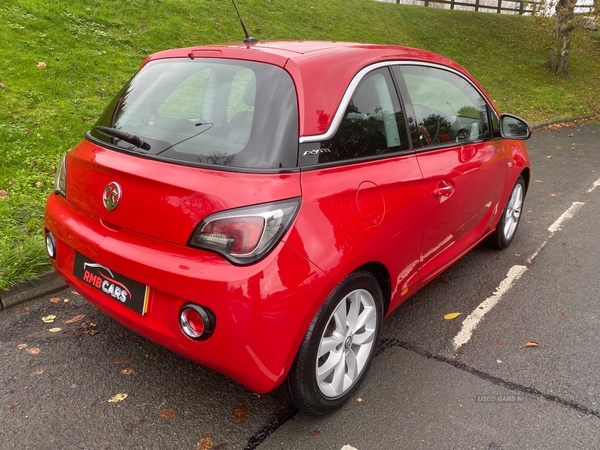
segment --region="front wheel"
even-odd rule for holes
[[[489,236],[488,241],[493,248],[499,249],[503,249],[509,246],[513,239],[520,221],[526,189],[524,178],[520,175],[515,184],[506,205],[501,218],[494,232]]]
[[[293,365],[283,385],[283,389],[288,399],[298,408],[314,415],[325,415],[339,408],[352,397],[367,373],[377,347],[383,314],[383,302],[380,286],[369,272],[355,272],[343,280],[329,296],[314,318],[304,338]]]

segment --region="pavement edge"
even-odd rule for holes
[[[22,283],[6,291],[0,291],[0,311],[15,305],[47,295],[61,290],[67,287],[67,284],[56,272],[52,271],[42,274],[37,278],[28,282]]]

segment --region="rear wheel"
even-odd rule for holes
[[[383,303],[381,290],[377,282],[369,272],[355,272],[343,280],[329,296],[316,315],[308,329],[283,388],[288,399],[300,409],[316,415],[327,414],[341,407],[355,392],[364,378],[373,359],[379,337],[383,313]]]
[[[521,174],[515,184],[506,205],[500,220],[495,231],[489,236],[488,241],[492,248],[503,249],[509,246],[513,239],[520,221],[525,194],[525,181]]]

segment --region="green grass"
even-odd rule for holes
[[[51,190],[53,174],[60,155],[79,141],[123,83],[134,74],[146,54],[167,48],[222,42],[242,41],[242,32],[229,0],[11,0],[0,5],[0,208],[0,289],[5,289],[49,268],[42,240],[42,219],[45,199]],[[600,34],[578,33],[570,61],[571,76],[566,79],[554,77],[540,67],[546,60],[551,26],[547,19],[446,10],[381,3],[370,0],[329,0],[322,2],[303,0],[238,0],[238,6],[252,35],[262,40],[283,39],[318,39],[400,44],[435,51],[458,61],[478,78],[502,111],[518,114],[533,122],[583,115],[600,112],[600,85],[596,79],[600,69]]]

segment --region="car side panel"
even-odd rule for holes
[[[422,255],[422,265],[419,271],[421,278],[427,278],[436,270],[445,266],[461,255],[493,228],[498,213],[503,207],[500,203],[506,179],[506,163],[501,143],[498,139],[419,153],[417,157],[424,177],[424,188],[427,207]],[[445,193],[439,189],[448,189]]]
[[[425,210],[421,173],[414,154],[302,172],[303,205],[295,226],[297,233],[291,234],[287,242],[332,278],[331,289],[350,273],[366,263],[378,262],[384,265],[390,273],[392,290],[391,309],[399,304],[412,293],[411,286],[418,281],[417,267],[419,262]],[[329,291],[321,294],[324,300]]]

